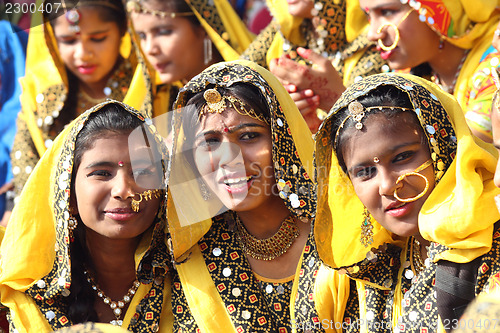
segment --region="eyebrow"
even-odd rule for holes
[[[412,146],[414,145],[421,144],[421,143],[420,139],[419,141],[410,142],[406,142],[395,146],[389,149],[385,154],[391,154],[400,149],[406,147]],[[357,168],[361,167],[367,163],[368,162],[361,162],[348,169],[348,173],[352,173],[353,170]]]
[[[108,29],[104,29],[106,30],[101,30],[88,33],[87,35],[97,35],[106,33],[110,30]],[[58,35],[56,35],[56,38],[72,38],[76,35],[81,33],[77,33],[77,34]]]
[[[379,4],[371,8],[370,9],[369,7],[370,11],[377,10],[381,10],[379,9],[389,7],[395,5],[399,4],[398,3],[388,2],[386,3]],[[366,13],[364,8],[361,9]],[[400,5],[402,5],[401,2]]]
[[[265,126],[260,124],[254,123],[243,123],[230,128],[229,129],[228,133],[232,134],[233,133],[244,128],[248,127],[252,128],[253,127],[265,128]],[[221,131],[211,130],[200,133],[195,138],[196,141],[199,137],[201,137],[212,134],[217,134],[221,133]]]
[[[117,165],[118,164],[113,162],[107,161],[99,161],[91,163],[84,168],[86,169],[91,169],[99,167],[112,167]]]

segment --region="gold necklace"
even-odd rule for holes
[[[411,263],[417,275],[421,273],[425,268],[425,264],[423,260],[422,259],[420,251],[420,243],[414,236],[413,238],[411,252]]]
[[[87,279],[93,290],[95,290],[98,296],[102,299],[104,303],[110,307],[116,319],[109,322],[113,325],[120,326],[123,324],[123,320],[120,319],[125,305],[130,302],[137,290],[140,285],[139,281],[137,279],[132,283],[132,287],[128,290],[127,294],[124,295],[122,299],[118,301],[114,301],[106,295],[99,287],[90,274],[87,269],[83,272],[86,275]]]
[[[290,247],[294,241],[299,235],[299,231],[294,218],[291,213],[282,223],[279,229],[275,234],[268,238],[263,239],[259,239],[249,233],[241,221],[238,215],[236,215],[236,223],[237,227],[235,231],[236,236],[244,252],[253,258],[259,260],[272,260],[284,254]]]

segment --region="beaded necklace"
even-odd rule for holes
[[[84,273],[86,276],[88,281],[92,288],[103,301],[107,305],[109,306],[113,313],[116,319],[109,322],[113,325],[120,326],[123,324],[123,320],[121,318],[125,305],[130,302],[137,290],[140,285],[139,281],[137,279],[133,282],[131,287],[121,300],[117,301],[114,301],[104,293],[97,284],[89,272],[85,269]]]

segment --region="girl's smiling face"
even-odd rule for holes
[[[274,193],[276,183],[272,158],[272,143],[270,126],[265,123],[245,115],[240,114],[231,108],[227,108],[224,112],[209,114],[201,118],[201,125],[195,133],[194,152],[195,163],[204,181],[215,195],[219,198],[228,209],[236,211],[249,211],[255,209],[270,209],[275,204],[283,204],[282,200]]]
[[[409,176],[396,185],[397,178],[408,172],[412,172],[431,158],[428,146],[418,123],[411,111],[405,111],[398,113],[389,119],[383,113],[367,114],[362,131],[351,127],[346,129],[343,135],[347,137],[342,147],[342,154],[347,171],[357,195],[373,217],[386,229],[399,236],[406,237],[418,234],[418,216],[422,206],[434,187],[435,183],[433,168],[428,167],[419,172],[429,180],[429,188],[425,195],[413,202],[405,203],[396,199],[394,193],[395,189],[400,198],[407,198],[414,197],[424,190],[425,182],[420,176]]]
[[[131,204],[133,198],[138,198],[137,194],[155,187],[161,178],[162,171],[150,160],[151,148],[140,142],[129,142],[129,135],[111,133],[95,140],[91,148],[84,152],[76,172],[74,188],[75,201],[73,205],[84,225],[95,234],[114,239],[134,238],[140,235],[152,225],[159,208],[161,198],[153,198],[149,200],[141,200],[139,212],[132,211]]]

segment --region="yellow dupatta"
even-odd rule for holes
[[[355,272],[364,261],[371,248],[377,248],[385,243],[391,243],[403,247],[402,243],[394,240],[391,234],[372,218],[373,230],[373,243],[366,249],[360,242],[361,230],[360,225],[363,220],[363,205],[356,195],[349,179],[340,167],[336,156],[332,151],[332,143],[336,130],[333,126],[337,112],[354,100],[383,85],[392,85],[408,93],[409,98],[417,114],[433,155],[435,176],[438,183],[423,205],[419,215],[419,224],[420,232],[425,239],[444,245],[446,249],[436,256],[434,262],[443,259],[460,263],[468,262],[491,250],[493,225],[500,217],[498,212],[492,208],[494,197],[500,190],[494,187],[493,178],[497,155],[492,146],[472,136],[457,101],[434,84],[424,79],[407,74],[380,74],[364,79],[348,88],[333,108],[317,134],[316,141],[316,161],[318,188],[318,205],[317,222],[314,230],[320,256],[327,265],[333,268],[346,268],[348,272]],[[399,291],[395,296],[394,304],[400,304]],[[383,284],[375,285],[381,289],[388,289]]]
[[[225,61],[229,61],[238,59],[239,55],[250,43],[254,37],[239,17],[229,2],[224,0],[216,0],[209,2],[202,0],[187,0],[186,2],[189,6],[197,18],[211,40]],[[160,130],[162,126],[168,126],[168,120],[159,116],[169,111],[176,96],[171,96],[173,91],[176,95],[176,92],[183,84],[179,81],[172,84],[162,85],[157,72],[148,63],[145,55],[141,51],[139,54],[140,63],[135,72],[138,82],[142,81],[142,85],[153,91],[154,99],[153,116]],[[131,33],[133,37],[133,42],[139,50],[140,43],[131,24]]]
[[[70,323],[60,299],[71,286],[71,259],[69,255],[69,233],[68,226],[69,210],[69,192],[73,162],[74,143],[77,135],[91,114],[98,111],[105,105],[112,103],[118,104],[144,122],[145,118],[139,112],[117,101],[109,101],[98,105],[84,113],[64,129],[40,160],[30,177],[12,213],[8,228],[3,239],[0,249],[2,259],[0,265],[0,302],[9,308],[15,328],[20,332],[49,332],[55,328],[68,327]],[[141,283],[125,314],[123,327],[127,327],[133,323],[133,317],[137,317],[136,309],[140,302],[145,315],[151,305],[140,301],[155,292],[158,298],[155,306],[163,308],[162,319],[160,326],[165,332],[171,330],[172,322],[170,304],[170,284],[167,277],[163,291],[159,292],[155,282]],[[151,257],[164,243],[165,218],[161,209],[155,223],[156,228],[146,231],[137,248],[135,256],[138,278],[151,273],[140,267],[144,264],[150,264]],[[165,262],[169,261],[167,251],[163,248],[163,254],[155,258],[159,260],[163,256]],[[162,148],[162,138],[155,135],[158,145]],[[146,131],[150,131],[154,135],[154,127],[144,127]],[[166,148],[163,147],[162,154],[166,157]],[[159,312],[156,319],[160,318]]]
[[[426,19],[426,23],[443,38],[458,47],[470,50],[458,77],[454,91],[454,95],[457,99],[461,106],[465,107],[467,99],[466,93],[471,83],[469,82],[477,68],[484,54],[491,45],[494,31],[500,19],[500,0],[481,0],[477,1],[459,0],[441,0],[435,1],[423,0],[417,2],[421,3],[419,14],[423,15]]]

